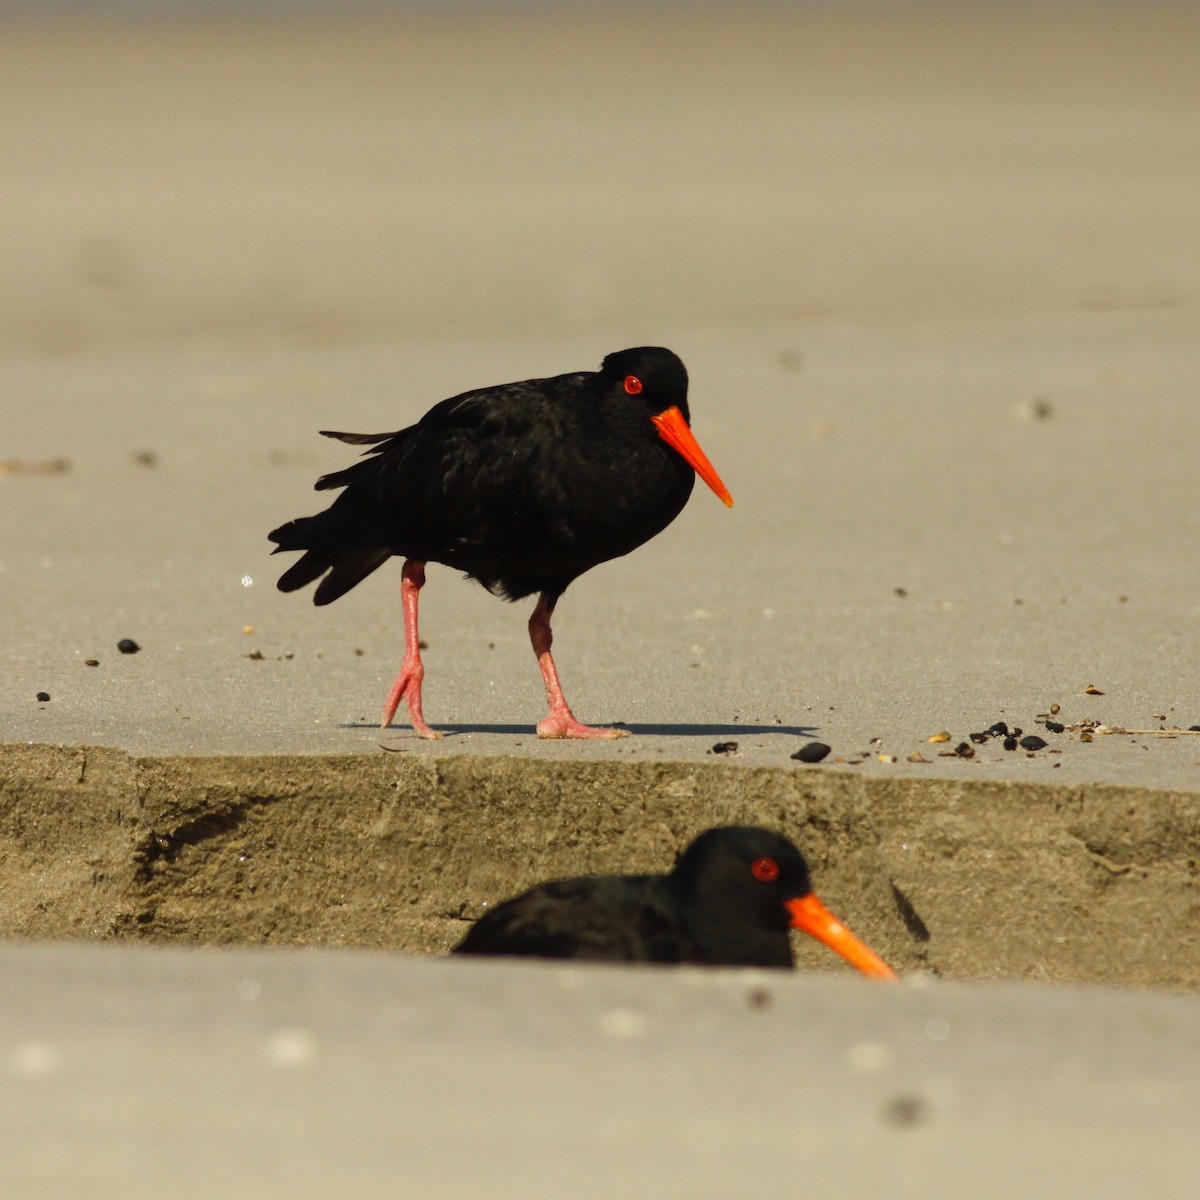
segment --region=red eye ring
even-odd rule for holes
[[[780,872],[778,864],[773,858],[763,857],[753,861],[750,867],[752,875],[758,880],[766,883],[773,882],[778,879]]]
[[[629,375],[624,379],[624,389],[628,394],[633,395],[640,394],[643,390],[643,383],[637,376]]]

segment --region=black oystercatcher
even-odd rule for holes
[[[797,848],[780,833],[753,827],[721,827],[703,832],[681,855],[668,875],[589,877],[548,883],[497,906],[477,921],[453,953],[630,962],[677,963],[791,968],[793,964],[788,928],[799,928],[830,947],[866,975],[894,980],[894,971],[844,927],[812,893],[807,863]]]
[[[536,728],[543,738],[621,737],[622,730],[590,727],[576,720],[564,697],[551,652],[551,617],[557,600],[574,579],[597,564],[628,553],[663,530],[685,507],[697,472],[727,505],[733,500],[690,430],[686,369],[674,352],[658,347],[637,347],[608,355],[599,372],[583,372],[468,391],[437,404],[415,425],[394,433],[368,435],[321,431],[326,436],[369,448],[360,462],[318,479],[317,490],[345,489],[325,512],[288,522],[268,535],[279,551],[307,551],[279,580],[279,589],[291,592],[321,577],[313,601],[324,606],[344,594],[395,554],[404,557],[401,587],[406,642],[402,666],[385,704],[381,725],[387,727],[406,696],[412,725],[423,738],[440,737],[423,718],[421,689],[424,672],[419,649],[418,598],[430,560],[459,569],[494,593],[510,600],[540,594],[528,628],[546,688],[549,712]]]

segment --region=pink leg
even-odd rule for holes
[[[548,705],[548,715],[537,726],[538,737],[547,739],[568,738],[616,738],[628,735],[626,730],[587,726],[577,721],[569,707],[563,693],[551,652],[552,636],[550,620],[555,605],[542,594],[529,621],[530,639],[545,683]]]
[[[390,725],[402,698],[407,697],[411,723],[418,736],[429,739],[441,738],[442,734],[432,729],[424,719],[422,705],[422,684],[424,669],[420,656],[418,622],[418,609],[419,593],[425,582],[424,562],[407,559],[402,570],[401,592],[405,634],[405,652],[402,665],[386,701],[380,726],[385,729]]]

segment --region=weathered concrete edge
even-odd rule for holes
[[[889,779],[842,772],[684,762],[550,762],[505,756],[412,757],[399,755],[222,757],[140,757],[104,747],[0,746],[0,933],[21,937],[134,937],[197,943],[351,944],[444,952],[484,906],[540,880],[570,874],[657,869],[668,865],[675,849],[704,826],[737,821],[782,827],[804,847],[825,901],[901,968],[959,977],[1014,977],[1200,988],[1200,793],[1108,786],[1054,786],[1015,782]],[[824,956],[801,947],[805,966],[829,966]]]

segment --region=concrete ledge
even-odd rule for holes
[[[1120,1195],[1191,1200],[1200,1166],[1194,1120],[1199,1107],[1200,1006],[1186,998],[1093,989],[964,985],[884,986],[857,980],[740,972],[421,961],[356,953],[26,947],[0,947],[0,1189],[7,1196],[120,1200],[168,1193],[180,1199],[263,1196],[521,1200],[631,1196],[722,1198],[764,1192],[844,1197],[1074,1198]]]

